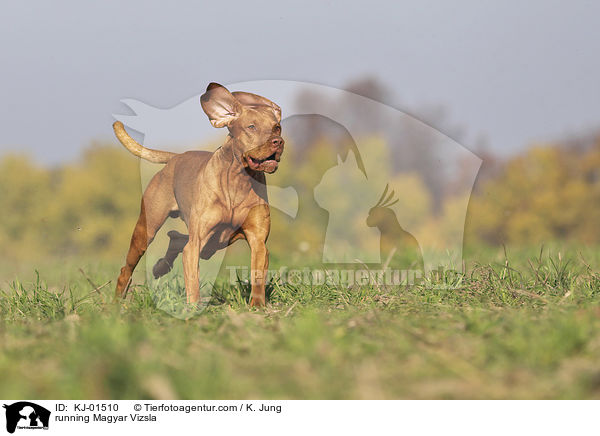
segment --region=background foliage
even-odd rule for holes
[[[137,218],[141,193],[138,161],[118,146],[96,143],[87,148],[80,160],[52,169],[38,164],[28,156],[12,154],[0,158],[0,249],[5,263],[28,261],[33,262],[37,259],[90,257],[119,261],[125,254],[133,227]],[[495,164],[493,170],[483,168],[471,198],[467,217],[465,239],[468,248],[483,244],[491,246],[506,244],[510,246],[547,244],[558,241],[572,243],[597,244],[600,239],[600,140],[581,151],[558,144],[533,147],[526,153]],[[444,195],[439,213],[424,213],[432,207],[432,195],[426,183],[417,174],[406,172],[397,175],[396,185],[406,187],[400,201],[418,205],[420,215],[432,216],[431,221],[421,223],[424,234],[432,238],[444,238],[445,228],[459,213],[454,206],[456,199],[469,193],[449,193]],[[298,255],[316,245],[315,237],[324,219],[317,206],[308,207],[307,220],[292,230],[292,222],[274,213],[274,228],[289,236],[280,242],[273,237],[274,252],[279,242]],[[301,168],[287,168],[284,161],[276,180],[285,180],[299,190],[312,189],[313,171],[326,160],[322,157],[328,153],[335,159],[335,145],[322,140],[310,144]],[[294,153],[290,145],[287,152]]]

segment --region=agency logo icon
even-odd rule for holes
[[[42,429],[47,430],[49,427],[49,423],[51,412],[45,408],[35,403],[25,401],[21,401],[8,405],[4,405],[6,417],[6,429],[8,433],[14,433],[16,429],[22,430],[23,429],[29,430],[38,429]]]

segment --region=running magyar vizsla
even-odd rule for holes
[[[217,128],[227,127],[229,134],[224,144],[214,152],[200,151],[189,151],[180,154],[150,149],[142,146],[129,136],[121,122],[115,122],[113,126],[117,138],[131,153],[150,162],[167,164],[150,181],[142,197],[140,216],[134,229],[125,265],[121,270],[117,283],[115,297],[120,298],[125,295],[134,269],[159,229],[168,217],[180,217],[187,225],[189,236],[170,231],[171,242],[165,256],[154,266],[155,277],[167,273],[178,254],[182,251],[185,286],[188,304],[199,302],[199,258],[208,259],[218,250],[239,239],[246,239],[251,249],[251,306],[265,305],[265,285],[268,256],[266,244],[270,229],[270,215],[266,192],[265,173],[276,172],[284,146],[284,141],[281,136],[281,109],[267,98],[244,92],[230,92],[220,84],[210,83],[200,102],[212,125]]]

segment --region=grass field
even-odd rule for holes
[[[150,289],[137,285],[128,300],[119,305],[110,304],[117,265],[73,265],[68,285],[53,284],[50,271],[35,279],[0,284],[0,398],[124,399],[147,398],[219,399],[230,398],[316,399],[419,398],[599,398],[600,390],[600,280],[597,249],[574,250],[562,253],[537,248],[535,252],[526,250],[504,256],[503,250],[469,254],[465,273],[449,273],[416,286],[399,289],[368,287],[347,289],[324,286],[274,286],[268,307],[262,311],[247,308],[247,286],[225,285],[202,314],[184,322],[156,309]],[[431,285],[454,284],[456,289],[439,289]]]

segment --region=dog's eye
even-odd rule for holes
[[[256,130],[255,124],[254,126],[253,124],[246,127],[251,130]]]
[[[275,134],[276,132],[278,135],[281,131],[281,127],[280,125],[276,125],[273,130]]]

